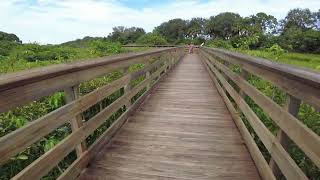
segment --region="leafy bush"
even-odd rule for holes
[[[72,48],[58,46],[48,45],[41,45],[33,43],[34,44],[25,44],[20,46],[14,50],[11,54],[11,58],[16,59],[20,59],[25,60],[29,62],[43,61],[54,60],[63,60],[72,58],[76,56],[76,51]]]
[[[7,41],[0,41],[0,56],[6,56],[10,55],[10,52],[18,46],[21,45],[15,42]]]
[[[254,46],[256,46],[259,42],[259,36],[257,35],[251,35],[253,36],[249,36],[238,38],[236,38],[232,40],[232,43],[235,48],[244,49],[250,49]]]
[[[164,37],[159,34],[153,33],[150,33],[146,34],[137,39],[137,44],[148,45],[163,45],[168,44],[168,43]]]
[[[275,44],[269,48],[266,49],[267,53],[268,52],[274,53],[272,54],[275,55],[276,59],[280,59],[278,58],[285,53],[285,50],[281,48],[278,44]]]
[[[208,42],[208,46],[210,47],[219,48],[229,49],[233,49],[233,47],[230,42],[231,41],[228,41],[220,39],[215,39],[215,40]]]
[[[116,53],[120,53],[121,51],[121,44],[119,43],[114,43],[109,41],[101,40],[96,40],[91,43],[91,49],[92,49],[91,53],[100,56],[104,56]]]

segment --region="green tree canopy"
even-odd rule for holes
[[[153,33],[146,33],[148,34],[143,35],[137,40],[137,44],[148,45],[163,45],[168,44],[168,43],[164,37],[159,34]]]
[[[317,26],[317,13],[313,13],[308,9],[302,9],[296,8],[298,9],[294,9],[290,10],[284,20],[282,21],[283,31],[285,31],[290,28],[299,28],[303,30],[314,28]]]
[[[176,44],[180,42],[185,38],[186,34],[187,27],[187,23],[185,20],[179,19],[174,19],[167,22],[162,23],[162,24],[154,29],[154,32],[159,34],[165,37],[169,43],[173,43]]]
[[[211,16],[207,22],[206,25],[206,29],[207,33],[213,37],[223,38],[223,39],[227,40],[233,37],[238,35],[239,33],[241,22],[242,19],[240,15],[235,13],[227,12],[223,12],[225,13],[221,13],[216,16]]]
[[[133,27],[127,28],[123,26],[118,26],[113,28],[113,31],[110,35],[109,33],[108,39],[119,42],[122,44],[127,44],[136,42],[137,39],[141,36],[147,33],[145,31],[143,28],[135,27]]]
[[[192,38],[190,39],[198,38],[203,36],[205,32],[205,27],[206,19],[202,18],[192,18],[191,20],[187,22],[186,33],[187,37]]]
[[[14,34],[12,34],[0,31],[0,41],[7,41],[11,42],[22,43],[22,41]]]

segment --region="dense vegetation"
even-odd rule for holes
[[[57,45],[40,45],[36,43],[23,44],[17,35],[0,32],[0,74],[54,64],[63,63],[133,51],[145,50],[147,48],[137,48],[129,50],[120,46],[124,44],[143,44],[153,45],[176,44],[185,44],[189,43],[200,44],[204,42],[208,46],[228,49],[285,63],[313,69],[320,71],[320,11],[312,12],[307,9],[292,9],[283,20],[278,20],[271,15],[260,13],[247,17],[242,17],[238,14],[229,12],[222,13],[207,19],[203,18],[192,18],[191,20],[175,19],[163,23],[157,27],[151,33],[146,33],[144,29],[136,27],[127,28],[121,26],[115,27],[107,37],[87,37]],[[5,113],[0,114],[0,137],[1,137],[58,108],[65,104],[63,91]],[[0,167],[0,179],[8,179],[53,147],[71,132],[70,125],[66,124],[19,154],[6,164]],[[280,105],[285,103],[285,93],[270,83],[255,76],[251,76],[248,81]],[[297,163],[311,179],[317,179],[320,175],[319,169],[291,142],[290,153]],[[299,119],[315,132],[320,135],[320,113],[303,102],[299,112]],[[121,71],[116,71],[105,76],[80,84],[80,90],[81,96],[87,93],[122,76]],[[102,105],[96,105],[84,113],[83,117],[87,120],[100,111],[100,106],[105,107],[123,94],[122,90],[103,100]],[[270,119],[249,97],[247,102],[272,132],[276,133],[277,128]],[[75,158],[75,152],[73,152],[43,179],[55,179]],[[117,116],[122,113],[124,109],[121,109],[86,141],[90,145],[97,136],[103,132]],[[252,133],[267,159],[270,157],[260,140]],[[143,65],[137,65],[129,69],[133,71],[143,67]],[[239,71],[239,67],[233,67],[235,71]]]
[[[149,34],[150,39],[155,39],[155,35],[163,44],[162,36],[170,44],[183,44],[190,43],[199,44],[203,43],[216,45],[218,47],[223,46],[241,49],[262,49],[269,48],[276,44],[286,51],[304,52],[315,53],[320,53],[320,10],[317,12],[312,12],[308,9],[294,9],[289,11],[286,17],[282,20],[278,20],[273,16],[262,12],[246,17],[242,17],[238,14],[230,12],[221,13],[208,19],[202,18],[192,18],[191,20],[173,19],[163,23],[155,28],[151,34]],[[143,43],[147,40],[141,42],[137,41],[138,35],[142,36],[146,33],[140,28],[132,28],[116,27],[112,33],[108,36],[109,39],[118,41],[123,44],[134,43]],[[152,42],[157,43],[149,39],[147,42]]]

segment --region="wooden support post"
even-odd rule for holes
[[[65,95],[66,103],[69,103],[79,98],[80,94],[79,89],[79,85],[75,85],[75,86],[70,87],[66,89],[65,90]],[[71,128],[73,132],[80,128],[83,125],[82,116],[83,115],[79,114],[74,117],[74,118],[70,120]],[[85,141],[76,147],[76,151],[78,158],[86,149],[86,143]]]
[[[240,76],[246,80],[250,79],[249,78],[249,73],[245,70],[242,68],[241,71]],[[244,99],[245,99],[246,95],[242,89],[239,90],[239,95]]]
[[[301,102],[302,101],[298,99],[288,94],[287,93],[286,102],[283,108],[289,112],[291,114],[296,117],[297,117],[299,110]],[[289,147],[289,138],[286,133],[279,129],[277,133],[277,139],[286,151]],[[281,171],[273,159],[271,157],[269,164],[269,165],[275,176],[278,180],[281,176]]]
[[[170,67],[173,67],[175,63],[175,53],[174,54],[173,52],[169,54],[170,56],[169,60],[170,58]]]
[[[131,81],[126,85],[124,87],[124,94],[129,93],[129,92],[131,89]],[[131,99],[130,99],[125,103],[126,109],[130,109],[129,108],[131,105]],[[127,67],[123,69],[124,73],[124,75],[128,75],[126,74],[131,73],[129,71],[129,67]]]
[[[169,65],[167,60],[164,60],[164,65],[165,67],[164,72],[165,74],[168,70]]]
[[[147,70],[146,75],[146,79],[149,79],[151,74],[150,72],[151,70],[150,68],[149,70]],[[145,64],[145,65],[147,68],[148,69],[148,67],[152,66],[151,65],[151,63],[147,60]],[[152,84],[152,83],[151,79],[150,81],[147,85],[147,90],[149,90]]]

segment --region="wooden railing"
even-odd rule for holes
[[[290,139],[309,157],[318,168],[320,167],[320,139],[318,135],[297,119],[297,115],[301,101],[309,104],[319,111],[320,107],[320,74],[315,72],[286,65],[276,63],[259,58],[254,57],[219,49],[200,47],[200,53],[209,73],[225,102],[244,140],[260,174],[263,179],[277,179],[282,173],[288,179],[292,180],[297,179],[308,179],[304,173],[290,156],[288,152],[288,143]],[[261,92],[247,81],[249,75],[253,75],[270,82],[287,93],[287,103],[283,108]],[[277,135],[274,135],[265,125],[245,100],[245,96],[249,96],[273,121],[279,128]],[[251,134],[242,119],[243,114],[271,156],[270,162],[266,161]],[[232,66],[240,67],[240,73],[237,73],[232,70]]]
[[[74,179],[87,166],[89,162],[104,144],[107,143],[117,130],[150,92],[156,84],[163,76],[169,70],[181,59],[184,54],[183,48],[175,47],[154,50],[147,52],[104,58],[71,64],[58,65],[7,75],[0,77],[0,112],[5,112],[52,94],[59,91],[65,91],[67,104],[32,122],[0,138],[0,165],[4,164],[13,157],[26,149],[31,145],[55,130],[62,125],[69,122],[72,128],[72,132],[59,143],[47,152],[37,159],[16,175],[13,179],[39,179],[44,176],[71,152],[76,149],[77,154],[77,158],[58,179]],[[122,77],[83,96],[79,97],[79,84],[92,79],[103,76],[118,69],[122,69],[124,73]],[[120,89],[124,90],[125,93],[90,119],[84,122],[81,115],[85,111]],[[126,111],[87,149],[85,141],[87,137],[91,134],[111,116],[125,106]],[[142,69],[135,72],[130,72],[129,67],[140,62],[146,66]],[[146,78],[137,85],[132,85],[133,81],[142,76]],[[135,96],[145,90],[143,94],[136,100],[133,100]],[[149,59],[159,59],[153,62]]]

